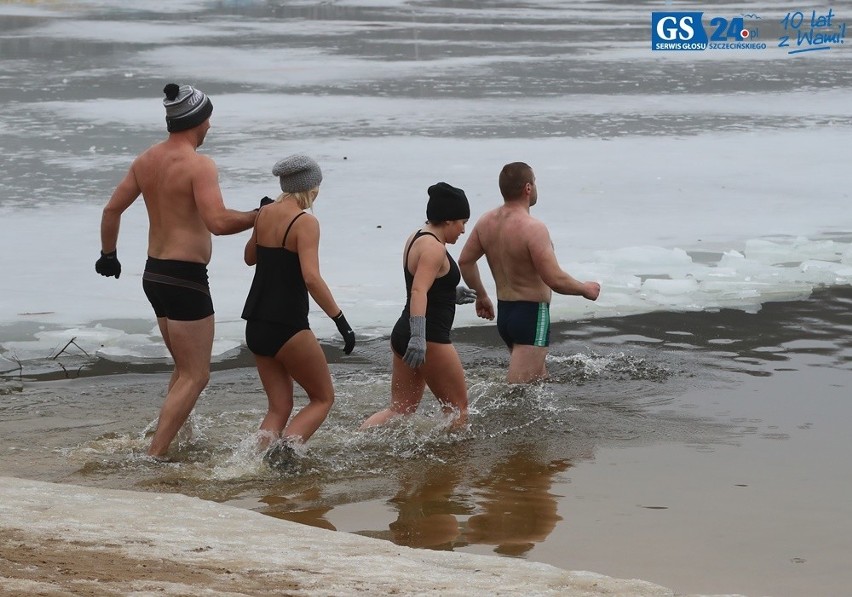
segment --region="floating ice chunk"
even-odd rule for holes
[[[641,290],[645,293],[653,293],[668,296],[691,294],[698,290],[699,284],[695,279],[680,279],[676,280],[668,279],[648,279],[643,282]]]
[[[69,354],[85,354],[92,356],[99,346],[112,342],[127,334],[122,331],[96,325],[91,328],[70,328],[37,332],[34,336],[35,340],[15,340],[2,343],[3,350],[21,360],[45,358],[50,358],[62,352]]]
[[[152,342],[150,337],[128,334],[119,342],[115,342],[96,351],[97,356],[114,362],[129,363],[151,361],[164,361],[170,358],[168,351],[163,343]]]
[[[793,245],[797,252],[802,258],[831,261],[837,261],[841,256],[843,249],[841,245],[832,240],[810,240],[803,237],[799,237],[794,241]]]
[[[790,246],[781,244],[766,240],[757,239],[746,240],[745,253],[747,258],[767,264],[775,264],[799,261],[793,253]]]
[[[0,355],[0,374],[7,373],[13,371],[17,371],[21,369],[21,364],[14,360],[11,360]]]
[[[716,295],[717,300],[721,298],[750,299],[754,299],[759,297],[761,293],[761,289],[765,289],[768,285],[756,282],[741,280],[708,280],[702,281],[699,285],[701,291],[710,295]]]
[[[626,290],[635,291],[640,289],[642,285],[642,280],[639,276],[628,274],[615,274],[617,275],[608,276],[600,278],[602,286],[606,288],[606,292],[608,293],[619,290]]]
[[[647,302],[655,303],[661,307],[679,310],[699,310],[706,305],[704,300],[696,294],[698,290],[698,282],[694,279],[648,279],[643,284],[639,295]]]
[[[764,274],[771,271],[771,266],[758,260],[746,258],[746,256],[735,250],[724,252],[719,262],[718,270],[722,271],[727,270],[733,270],[735,274],[740,276],[745,275]]]
[[[843,252],[843,246],[831,240],[811,240],[801,237],[792,240],[783,242],[778,242],[760,239],[753,239],[746,241],[745,253],[748,258],[771,264],[796,263],[808,259],[818,259],[832,261],[839,260]]]
[[[608,264],[616,264],[623,269],[628,269],[638,274],[650,275],[659,274],[669,274],[673,268],[685,269],[694,266],[692,259],[683,249],[675,248],[671,249],[655,246],[635,246],[606,251],[595,251],[596,259]]]
[[[852,280],[852,267],[845,264],[812,259],[806,261],[801,264],[800,269],[803,275],[802,279],[815,284],[841,284]]]
[[[212,351],[212,359],[217,362],[219,361],[235,355],[241,348],[241,342],[234,339],[216,339],[213,344]]]

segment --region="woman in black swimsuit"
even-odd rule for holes
[[[334,400],[334,390],[326,358],[308,323],[308,292],[322,310],[335,322],[345,341],[344,353],[349,354],[355,346],[355,335],[320,274],[318,254],[319,224],[317,218],[303,210],[311,208],[318,193],[322,175],[318,164],[308,156],[294,155],[280,161],[273,167],[273,174],[279,177],[283,193],[278,198],[261,208],[256,218],[253,233],[245,248],[245,263],[257,266],[242,315],[246,321],[246,340],[248,348],[254,353],[259,376],[268,398],[268,411],[260,426],[259,448],[264,449],[281,437],[285,441],[275,447],[288,453],[290,444],[306,442],[326,418]],[[306,391],[310,402],[290,420],[293,404],[293,380]]]
[[[428,188],[427,224],[408,238],[403,253],[403,266],[407,295],[406,305],[392,332],[393,369],[390,407],[371,416],[361,425],[362,429],[384,424],[391,419],[416,412],[427,385],[439,401],[452,429],[464,428],[467,424],[467,390],[462,364],[450,338],[456,305],[475,301],[475,292],[459,285],[460,274],[457,264],[446,249],[446,243],[455,244],[463,232],[471,211],[464,191],[442,182]]]

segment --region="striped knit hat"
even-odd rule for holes
[[[168,83],[163,90],[166,96],[163,102],[166,112],[167,131],[176,132],[190,129],[203,123],[212,114],[212,102],[203,92],[188,85],[179,86],[174,83]]]

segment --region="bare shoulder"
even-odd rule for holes
[[[319,221],[317,217],[309,212],[303,210],[299,216],[297,213],[296,217],[303,227],[310,227],[315,229],[319,229]]]
[[[446,248],[443,243],[436,238],[431,234],[424,234],[415,238],[417,232],[410,234],[406,242],[406,247],[411,246],[411,253],[419,258],[425,256],[435,258],[439,257],[444,258]]]
[[[412,253],[415,257],[417,263],[423,263],[437,270],[443,265],[446,259],[446,248],[444,244],[433,236],[429,235],[424,235],[418,239],[413,248]]]
[[[508,213],[506,219],[507,224],[512,227],[513,231],[518,234],[529,235],[535,235],[547,232],[547,228],[543,221],[538,219],[526,212],[514,210]]]
[[[524,222],[526,227],[533,231],[537,233],[543,233],[549,235],[548,229],[545,223],[541,220],[531,215],[528,215]]]
[[[490,237],[499,226],[500,222],[499,214],[500,212],[500,208],[495,208],[484,213],[479,217],[473,227],[471,234],[472,237],[478,237],[483,236],[486,238]]]
[[[292,218],[287,226],[291,227],[290,236],[295,238],[297,245],[302,249],[311,246],[315,247],[319,245],[320,233],[319,220],[309,212],[303,212],[297,214]]]
[[[500,208],[494,208],[482,214],[477,220],[475,227],[491,225],[497,218]]]
[[[204,154],[200,154],[193,151],[188,156],[196,168],[203,171],[218,171],[215,162],[211,157]]]
[[[485,212],[480,216],[479,220],[494,218],[501,210],[500,206],[489,210]]]
[[[511,222],[513,233],[516,237],[521,239],[528,246],[532,248],[541,245],[550,245],[550,237],[548,229],[544,222],[528,214],[524,215]]]
[[[165,149],[162,142],[151,146],[136,156],[132,163],[132,167],[135,168],[145,167],[145,165],[159,160],[161,155],[165,154]]]

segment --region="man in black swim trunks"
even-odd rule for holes
[[[212,252],[212,235],[234,234],[252,228],[256,211],[240,212],[225,207],[218,181],[217,167],[211,158],[197,153],[210,127],[211,101],[203,92],[190,86],[171,83],[164,88],[168,138],[150,147],[136,158],[104,208],[101,224],[101,255],[96,264],[96,272],[118,278],[122,269],[115,253],[122,213],[142,194],[149,217],[148,258],[143,276],[143,289],[154,309],[163,338],[175,365],[148,454],[157,459],[164,458],[173,439],[190,414],[201,392],[208,383],[214,330],[214,312],[207,281],[207,268]]]
[[[530,207],[538,201],[534,174],[530,166],[521,161],[504,165],[499,177],[499,185],[504,201],[503,205],[482,215],[475,225],[460,255],[459,266],[465,283],[477,293],[476,305],[477,315],[487,319],[494,319],[494,307],[481,281],[477,261],[485,254],[495,281],[498,301],[497,325],[500,335],[512,353],[507,378],[508,383],[528,383],[546,377],[545,357],[548,351],[550,326],[549,307],[553,291],[561,294],[582,296],[593,301],[599,296],[600,286],[597,282],[579,282],[561,269],[558,263],[546,224],[530,215]]]

